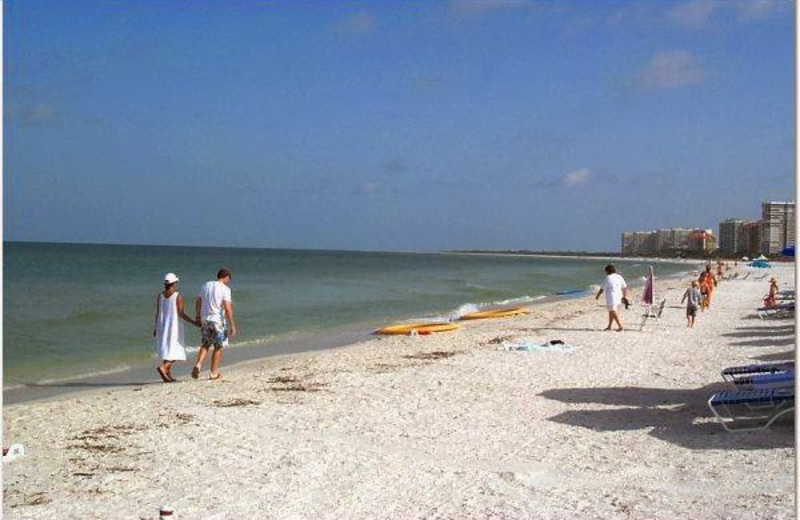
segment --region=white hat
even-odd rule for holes
[[[179,279],[174,273],[168,273],[167,275],[166,273],[164,280],[165,284],[171,284],[176,283],[180,280]]]

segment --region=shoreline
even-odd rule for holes
[[[428,316],[404,316],[384,321],[352,323],[322,331],[311,331],[287,334],[275,339],[244,347],[232,347],[226,350],[222,366],[226,370],[235,368],[241,365],[282,356],[325,351],[342,348],[375,338],[374,331],[391,323],[400,323],[422,319],[443,318],[454,311],[450,309],[432,313]],[[155,361],[149,360],[133,365],[128,365],[118,369],[111,368],[82,376],[13,385],[3,389],[3,403],[9,405],[44,400],[50,400],[83,392],[121,387],[138,387],[161,383],[155,371]],[[579,294],[551,294],[536,296],[530,301],[518,305],[533,308],[566,300],[588,298],[599,285],[592,284]],[[175,375],[182,380],[188,380],[197,346],[187,347],[187,361],[175,365]],[[689,270],[656,278],[658,280],[667,281],[687,276]],[[637,278],[627,281],[633,290],[643,287],[644,282]],[[663,263],[683,263],[661,258]]]
[[[591,297],[570,298],[534,308],[530,315],[466,323],[459,331],[428,336],[376,336],[343,348],[255,360],[228,369],[222,382],[198,381],[95,390],[54,400],[23,403],[4,407],[4,440],[24,444],[27,456],[4,465],[6,492],[4,516],[31,519],[61,517],[104,518],[112,516],[153,518],[159,506],[168,502],[182,517],[220,519],[235,517],[284,518],[636,518],[794,518],[794,427],[787,418],[764,432],[726,434],[704,405],[710,394],[726,387],[718,374],[722,367],[794,356],[794,321],[759,319],[753,315],[767,286],[762,281],[723,281],[710,311],[699,316],[696,329],[687,329],[680,300],[685,282],[660,279],[655,298],[669,300],[662,319],[642,319],[640,305],[623,313],[626,332],[603,332],[605,309]],[[503,340],[561,340],[575,347],[574,351],[508,352],[500,348]],[[785,286],[794,286],[794,272],[782,267],[771,270]],[[187,489],[184,482],[198,480],[207,484],[200,494]]]

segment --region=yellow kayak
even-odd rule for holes
[[[443,323],[412,323],[392,325],[376,330],[376,334],[394,335],[411,334],[415,333],[422,335],[430,334],[436,332],[452,331],[460,328],[460,324],[445,322]]]
[[[483,319],[505,317],[526,314],[530,314],[530,308],[526,307],[513,307],[515,308],[496,309],[471,313],[463,315],[460,319],[465,320]]]

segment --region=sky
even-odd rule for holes
[[[716,229],[725,218],[760,218],[761,201],[794,199],[794,6],[790,0],[605,0],[304,1],[300,0],[6,0],[3,4],[4,85],[3,240],[320,249],[387,250],[498,249],[619,251],[621,231],[679,227]]]

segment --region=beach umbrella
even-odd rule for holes
[[[785,256],[794,257],[795,255],[795,245],[791,245],[786,247],[782,250],[782,254]]]
[[[751,260],[746,256],[744,256],[740,259],[743,261],[747,261]]]
[[[758,258],[755,259],[758,260],[762,260],[760,261],[767,260],[768,260],[767,256],[766,258],[762,253]]]

